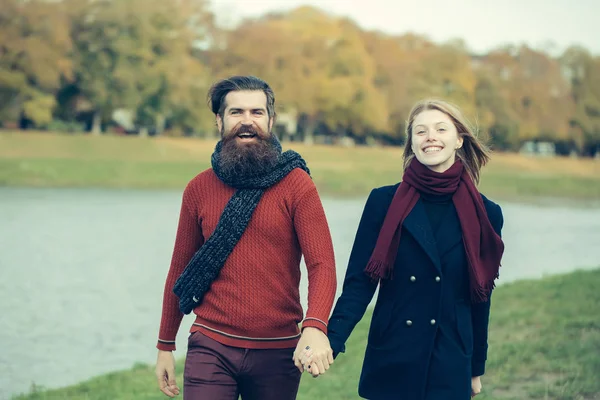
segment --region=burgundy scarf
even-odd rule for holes
[[[414,158],[404,174],[403,179],[394,196],[385,218],[377,240],[375,248],[364,272],[374,279],[391,279],[397,251],[399,247],[402,223],[420,197],[419,192],[435,195],[453,194],[452,200],[456,208],[462,230],[463,240],[468,262],[470,280],[471,298],[473,302],[482,302],[488,299],[497,277],[504,248],[503,241],[496,233],[491,225],[481,196],[460,160],[456,161],[451,168],[442,173],[434,172]]]

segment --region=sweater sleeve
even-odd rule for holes
[[[176,336],[184,314],[179,309],[179,298],[174,294],[173,289],[175,283],[184,270],[187,264],[194,254],[200,248],[204,241],[198,219],[197,212],[194,212],[197,208],[193,206],[194,202],[194,193],[190,183],[184,191],[173,253],[169,271],[166,280],[164,290],[162,312],[158,342],[156,347],[160,350],[171,351],[176,349]]]
[[[485,366],[487,358],[488,344],[488,331],[491,303],[491,292],[488,301],[472,305],[472,314],[473,337],[472,376],[482,376],[485,372]],[[503,215],[500,206],[496,205],[494,214],[489,216],[492,225],[496,233],[501,236],[501,232],[503,225]]]
[[[372,298],[378,284],[374,282],[363,272],[374,249],[386,209],[382,206],[376,207],[375,190],[373,190],[367,201],[357,230],[344,281],[342,294],[338,300],[330,320],[329,331],[329,338],[335,357],[341,353],[345,352],[345,343],[356,325],[362,318]],[[377,210],[383,210],[383,215],[379,216]]]
[[[302,328],[315,327],[327,334],[327,323],[335,296],[337,286],[335,264],[335,259],[332,241],[328,224],[324,210],[316,188],[307,176],[309,188],[300,198],[295,208],[294,217],[294,226],[304,258],[308,275],[308,306],[305,318],[302,323]]]

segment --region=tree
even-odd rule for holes
[[[575,109],[569,122],[582,152],[587,155],[594,155],[600,151],[600,57],[592,57],[590,53],[581,47],[571,47],[565,51],[560,60],[563,67],[563,71],[570,85],[570,94],[575,105]]]
[[[494,141],[503,147],[517,149],[522,141],[542,139],[556,141],[568,138],[568,116],[572,111],[572,104],[568,95],[568,86],[561,73],[560,64],[546,54],[532,50],[526,46],[516,47],[509,46],[492,51],[482,58],[479,72],[481,79],[478,85],[478,106],[492,113],[494,117],[486,119],[486,123],[491,123],[490,127]]]
[[[273,86],[282,109],[295,110],[305,122],[305,137],[310,140],[317,124],[322,124],[330,131],[342,134],[351,133],[360,135],[370,130],[385,130],[387,126],[387,112],[383,98],[373,85],[375,69],[362,41],[359,28],[350,21],[332,17],[312,7],[301,7],[288,13],[269,15],[263,18],[246,20],[226,35],[224,48],[213,52],[210,63],[219,77],[235,74],[252,74],[260,76]]]
[[[0,33],[0,106],[0,114],[3,118],[15,120],[19,113],[39,127],[50,122],[55,104],[54,96],[63,82],[71,80],[73,76],[73,67],[69,57],[71,45],[64,5],[60,3],[52,3],[36,0],[27,1],[9,0],[0,0]]]
[[[419,62],[422,66],[413,77],[412,95],[416,98],[434,97],[441,98],[456,104],[461,107],[466,115],[475,115],[475,98],[476,76],[472,67],[472,59],[465,49],[452,43],[438,46],[429,46],[420,51]]]
[[[205,1],[189,0],[180,0],[176,2],[165,2],[158,0],[109,0],[81,3],[76,0],[69,0],[73,3],[72,24],[72,36],[76,47],[77,83],[81,93],[95,106],[93,132],[100,133],[101,121],[107,122],[115,108],[134,109],[138,124],[143,127],[156,126],[161,132],[167,118],[178,116],[180,122],[185,128],[199,130],[208,129],[208,111],[199,104],[204,97],[209,84],[209,72],[192,54],[194,45],[206,39],[200,25],[209,20]]]
[[[504,150],[516,150],[519,144],[518,129],[518,115],[513,111],[507,98],[503,94],[501,87],[501,80],[495,75],[488,70],[479,68],[476,72],[477,76],[477,83],[475,89],[475,106],[479,121],[480,129],[488,132],[492,143],[495,149]]]

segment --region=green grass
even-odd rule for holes
[[[523,400],[532,399],[588,400],[600,398],[600,289],[600,269],[592,271],[577,271],[569,274],[550,277],[537,281],[522,281],[500,286],[494,294],[491,318],[489,355],[486,375],[482,378],[483,390],[480,400],[505,399]],[[56,399],[125,400],[150,400],[167,398],[158,391],[152,366],[136,365],[130,370],[97,377],[83,383],[63,389],[37,392],[17,397],[18,400]],[[321,399],[357,399],[357,384],[366,343],[368,324],[372,314],[368,313],[358,325],[347,343],[347,352],[340,356],[327,374],[315,379],[304,373],[298,400]],[[177,366],[177,381],[181,386],[183,365],[180,359]]]
[[[179,138],[145,138],[112,136],[66,135],[44,133],[2,132],[0,136],[0,186],[158,188],[181,190],[192,177],[210,165],[210,157],[215,145],[215,140]],[[530,158],[514,154],[494,154],[491,163],[483,169],[480,188],[483,192],[494,199],[513,200],[531,200],[547,198],[570,200],[598,201],[600,197],[600,162],[592,160],[578,160],[563,158]],[[299,151],[307,161],[314,180],[321,193],[336,196],[365,196],[374,187],[395,183],[401,179],[401,148],[347,148],[327,146],[306,146],[296,143],[284,143],[284,147]]]

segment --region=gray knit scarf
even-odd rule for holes
[[[224,183],[237,189],[226,205],[215,229],[210,237],[193,256],[174,286],[173,291],[179,298],[179,307],[182,313],[189,314],[201,301],[205,293],[209,290],[211,283],[215,280],[228,257],[246,229],[251,217],[265,190],[278,182],[295,168],[300,168],[311,174],[305,162],[299,154],[291,150],[282,153],[279,141],[275,140],[274,145],[278,148],[279,156],[277,162],[271,170],[260,175],[244,176],[224,173],[220,167],[220,158],[223,141],[219,141],[211,158],[212,167],[215,173]]]

